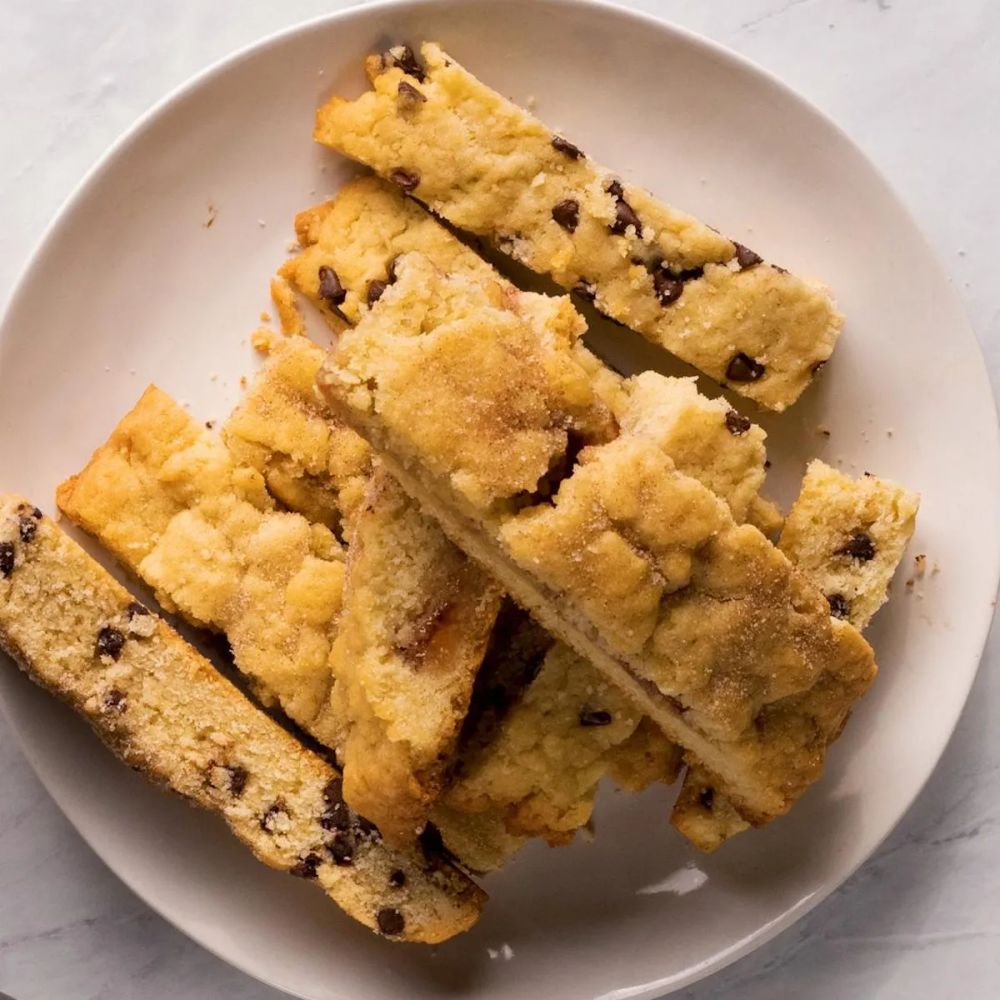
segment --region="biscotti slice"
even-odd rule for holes
[[[220,815],[239,839],[266,865],[315,882],[348,914],[374,931],[395,939],[436,943],[460,933],[475,922],[485,897],[476,885],[441,859],[388,848],[376,830],[349,811],[341,799],[338,773],[260,711],[166,624],[140,604],[75,543],[23,498],[0,497],[0,644],[35,681],[74,707],[121,760],[196,804]]]
[[[816,459],[809,464],[800,492],[782,530],[779,547],[828,598],[832,614],[863,630],[888,597],[888,587],[914,530],[920,497],[895,483],[868,474],[856,480]]]
[[[304,337],[279,338],[268,344],[270,357],[261,371],[254,377],[243,397],[222,428],[222,438],[238,464],[256,469],[263,475],[268,491],[287,508],[343,533],[342,518],[349,517],[359,503],[371,470],[370,448],[354,431],[337,422],[315,388],[315,377],[326,352]]]
[[[629,790],[640,791],[654,782],[676,780],[680,761],[680,751],[657,730],[651,730],[633,704],[594,668],[548,634],[508,600],[501,611],[479,674],[449,784],[435,811],[435,822],[442,827],[447,845],[478,872],[497,868],[530,837],[542,836],[553,846],[569,843],[578,829],[590,820],[599,781],[607,773]]]
[[[721,383],[779,412],[795,401],[831,354],[843,321],[826,290],[763,261],[758,254],[660,201],[587,157],[579,148],[476,79],[434,43],[422,45],[423,65],[409,49],[397,48],[365,61],[373,89],[352,102],[336,96],[318,110],[315,139],[369,166],[455,226],[485,238],[519,262],[589,300],[604,314],[630,327]]]
[[[548,629],[595,664],[670,736],[712,772],[743,814],[760,822],[783,813],[820,773],[825,749],[875,674],[871,649],[854,629],[833,630],[826,600],[755,527],[736,525],[728,506],[697,480],[681,473],[654,441],[641,433],[621,431],[571,350],[576,331],[553,302],[441,273],[417,254],[397,262],[397,278],[376,309],[344,339],[320,375],[320,387],[341,415],[371,442],[401,484]]]
[[[69,518],[104,544],[125,567],[153,588],[160,603],[196,624],[223,632],[231,644],[235,662],[266,704],[278,703],[291,719],[321,739],[329,723],[330,653],[341,606],[345,569],[343,549],[329,529],[295,513],[276,510],[257,469],[237,463],[222,441],[161,390],[151,386],[82,470],[58,487],[58,505]]]
[[[855,480],[816,459],[809,466],[798,497],[793,505],[778,546],[805,576],[827,596],[831,614],[862,630],[887,597],[888,586],[914,530],[920,497],[896,484],[868,475]],[[716,850],[724,841],[747,826],[729,801],[715,791],[712,778],[694,766],[687,771],[682,790],[672,811],[671,824],[703,851]]]
[[[352,528],[344,609],[331,661],[335,682],[332,694],[333,717],[341,721],[343,730],[335,738],[345,777],[345,798],[355,809],[376,822],[391,841],[412,843],[442,791],[502,596],[499,586],[445,537],[436,523],[424,515],[385,470],[376,469]]]

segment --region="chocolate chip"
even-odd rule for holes
[[[37,520],[41,520],[43,516],[42,512],[39,508],[35,507],[32,511],[32,516]]]
[[[736,252],[736,260],[739,266],[740,270],[746,270],[762,262],[764,259],[752,250],[736,241],[732,241]]]
[[[19,534],[22,541],[26,543],[30,543],[36,535],[38,527],[38,521],[29,515],[22,515],[19,519]]]
[[[395,67],[400,68],[405,74],[409,75],[422,82],[427,78],[422,66],[415,55],[411,47],[407,45],[401,45],[392,48],[383,54],[382,59],[383,64],[386,68]]]
[[[343,791],[343,780],[340,776],[336,776],[329,781],[324,788],[322,794],[325,801],[331,805],[344,804]]]
[[[743,352],[739,352],[731,359],[726,370],[726,378],[733,382],[755,382],[765,375],[765,366]]]
[[[15,548],[13,542],[2,542],[0,545],[0,577],[9,578],[14,570],[15,562]]]
[[[386,282],[378,279],[374,279],[368,283],[366,295],[366,300],[369,307],[373,306],[382,296],[388,286]]]
[[[235,797],[240,797],[244,790],[249,776],[247,770],[239,765],[226,765],[224,768],[228,774],[229,792]]]
[[[553,135],[551,142],[552,146],[558,151],[572,159],[577,160],[584,157],[584,153],[576,146],[561,136]]]
[[[874,542],[867,533],[859,531],[851,535],[850,539],[839,549],[834,554],[845,555],[864,562],[869,561],[876,555],[876,548]]]
[[[317,853],[309,853],[289,869],[290,874],[297,877],[309,879],[316,878],[318,866],[320,865],[322,859]]]
[[[95,654],[99,657],[107,656],[116,661],[120,656],[126,641],[125,635],[115,627],[105,626],[99,631],[96,643]]]
[[[572,286],[572,292],[591,303],[595,302],[597,291],[596,286],[591,282],[584,279],[581,279]]]
[[[389,882],[391,886],[398,888],[403,887],[406,883],[406,873],[401,869],[394,869],[389,876]]]
[[[126,609],[126,613],[129,620],[131,620],[137,617],[146,616],[150,615],[152,613],[144,606],[138,602],[131,602]]]
[[[707,787],[702,789],[698,797],[699,804],[706,810],[711,811],[713,807],[715,791],[713,787]]]
[[[556,204],[552,210],[552,218],[563,228],[571,233],[575,231],[579,222],[579,202],[574,199],[566,199]]]
[[[396,908],[380,908],[377,914],[377,922],[379,930],[384,934],[390,936],[398,936],[403,932],[405,925],[405,921],[403,916]]]
[[[827,597],[830,609],[830,614],[836,618],[845,620],[849,617],[850,609],[849,603],[843,595],[839,594],[832,594]]]
[[[415,87],[405,81],[400,81],[398,88],[398,95],[402,103],[407,106],[412,107],[416,106],[427,101],[426,96]]]
[[[608,228],[611,233],[624,236],[629,228],[634,226],[635,236],[641,236],[643,226],[634,210],[624,197],[622,185],[617,181],[613,181],[606,190],[615,200],[616,219]]]
[[[416,189],[420,182],[420,176],[418,172],[399,168],[395,168],[388,173],[388,180],[395,184],[405,193],[411,193]]]
[[[769,470],[772,466],[772,464],[771,460],[767,459],[766,459],[764,463],[764,466],[765,470]]]
[[[350,830],[338,830],[327,846],[332,859],[340,867],[350,866],[353,862],[355,850],[355,840]]]
[[[415,668],[419,668],[424,661],[431,643],[440,625],[446,618],[452,606],[449,602],[442,602],[428,607],[416,613],[412,619],[402,624],[397,631],[394,647],[395,651]]]
[[[105,693],[102,702],[103,709],[108,712],[116,712],[120,714],[125,711],[127,704],[127,698],[124,692],[116,688],[112,688]]]
[[[335,777],[328,782],[323,791],[323,796],[328,806],[319,819],[320,825],[327,830],[337,830],[344,831],[350,829],[353,819],[351,812],[343,798],[343,780],[339,777]]]
[[[676,301],[684,291],[684,282],[667,270],[659,268],[652,274],[654,291],[661,305],[667,306]]]
[[[579,713],[579,721],[581,726],[588,727],[597,727],[609,725],[612,721],[612,717],[611,713],[605,710],[594,710],[584,706]]]
[[[751,427],[751,422],[749,418],[732,409],[725,414],[725,425],[728,431],[735,436],[739,436],[749,431]]]
[[[662,261],[652,267],[651,272],[653,281],[654,291],[661,305],[667,306],[676,301],[681,295],[687,282],[702,277],[704,269],[700,267],[682,270],[678,273],[672,272]]]
[[[427,822],[418,836],[418,842],[425,856],[429,858],[439,857],[445,854],[446,850],[440,830],[433,822]]]
[[[324,265],[318,269],[319,285],[319,295],[332,307],[337,307],[345,301],[347,293],[341,283],[336,271],[331,267]]]
[[[352,819],[350,811],[345,803],[339,803],[331,806],[322,813],[319,819],[320,825],[327,830],[345,830],[349,829],[352,823]]]

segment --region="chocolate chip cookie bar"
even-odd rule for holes
[[[0,645],[36,682],[77,709],[118,757],[156,782],[223,818],[231,830],[265,865],[317,883],[347,914],[378,933],[394,939],[437,943],[474,924],[485,897],[477,886],[441,858],[387,848],[375,829],[345,807],[337,772],[261,712],[175,632],[138,602],[87,554],[26,500],[10,495],[0,497]]]
[[[862,630],[888,598],[888,587],[914,530],[920,497],[895,483],[867,474],[857,481],[816,459],[809,464],[801,489],[781,533],[779,547],[826,596],[833,616],[847,621]]]
[[[580,328],[556,302],[442,273],[415,253],[397,263],[397,278],[376,309],[344,339],[320,375],[320,387],[339,414],[370,441],[402,485],[547,628],[598,667],[671,737],[709,770],[743,815],[760,823],[784,812],[820,773],[826,745],[838,735],[853,703],[865,690],[876,672],[871,649],[853,628],[833,629],[826,600],[754,526],[737,526],[727,505],[695,478],[683,474],[648,435],[622,430],[571,349]]]
[[[570,289],[612,319],[630,327],[719,382],[779,412],[796,400],[831,354],[843,322],[826,290],[762,260],[757,253],[669,206],[589,158],[582,150],[482,83],[433,43],[422,45],[422,63],[409,48],[399,47],[365,61],[372,89],[353,102],[334,96],[317,114],[315,139],[365,164],[456,227],[486,239],[519,262]]]
[[[791,509],[778,546],[805,576],[826,595],[832,616],[862,630],[887,597],[888,586],[914,530],[919,496],[895,484],[867,474],[859,480],[853,479],[816,459],[809,466],[799,495]],[[696,767],[688,770],[670,822],[699,849],[711,851],[748,826],[726,797],[716,792],[711,778]]]
[[[84,470],[59,486],[58,505],[69,518],[104,544],[126,568],[152,587],[161,605],[194,623],[225,633],[237,665],[266,704],[278,703],[288,716],[322,741],[329,726],[331,676],[329,658],[340,612],[345,573],[344,551],[330,529],[294,513],[278,510],[257,469],[237,462],[222,441],[161,390],[151,386],[93,456]]]
[[[344,609],[331,661],[335,682],[332,694],[333,716],[343,723],[334,740],[344,767],[346,799],[359,811],[375,820],[388,838],[398,843],[413,842],[442,791],[469,706],[474,682],[494,626],[502,595],[498,585],[448,540],[434,521],[426,517],[386,472],[377,467],[353,522]]]

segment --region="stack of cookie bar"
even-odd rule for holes
[[[842,322],[828,293],[632,186],[474,78],[433,43],[418,56],[403,45],[366,61],[373,88],[354,102],[335,98],[318,111],[316,138],[374,170],[295,219],[300,248],[271,284],[285,334],[258,334],[267,361],[217,435],[161,390],[151,386],[82,470],[59,487],[58,507],[151,589],[162,608],[226,639],[253,699],[243,694],[25,500],[7,496],[0,507],[0,643],[40,682],[73,704],[122,758],[199,804],[216,811],[263,862],[317,883],[353,917],[391,939],[438,942],[472,925],[486,897],[469,875],[499,868],[531,837],[565,845],[589,821],[602,778],[634,792],[684,776],[670,822],[702,850],[784,814],[821,773],[826,752],[876,673],[873,651],[860,633],[881,605],[915,523],[917,497],[869,474],[857,481],[815,460],[787,517],[762,492],[768,464],[763,429],[724,400],[700,394],[694,378],[619,377],[583,344],[586,321],[569,297],[522,292],[455,232],[484,240],[737,393],[778,412],[792,404],[831,355]],[[332,354],[305,337],[303,301],[338,335]]]

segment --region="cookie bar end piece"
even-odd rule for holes
[[[831,613],[863,630],[888,597],[888,587],[915,528],[920,496],[896,484],[868,474],[856,480],[816,459],[808,467],[799,496],[793,504],[780,537],[779,548],[814,581],[830,603]]]
[[[37,683],[73,706],[119,758],[151,779],[223,818],[231,830],[264,864],[318,884],[345,912],[376,932],[396,940],[437,943],[469,928],[476,920],[485,897],[476,885],[442,859],[387,848],[377,830],[345,807],[338,773],[252,704],[161,619],[142,606],[97,563],[26,500],[0,495],[0,645]]]

